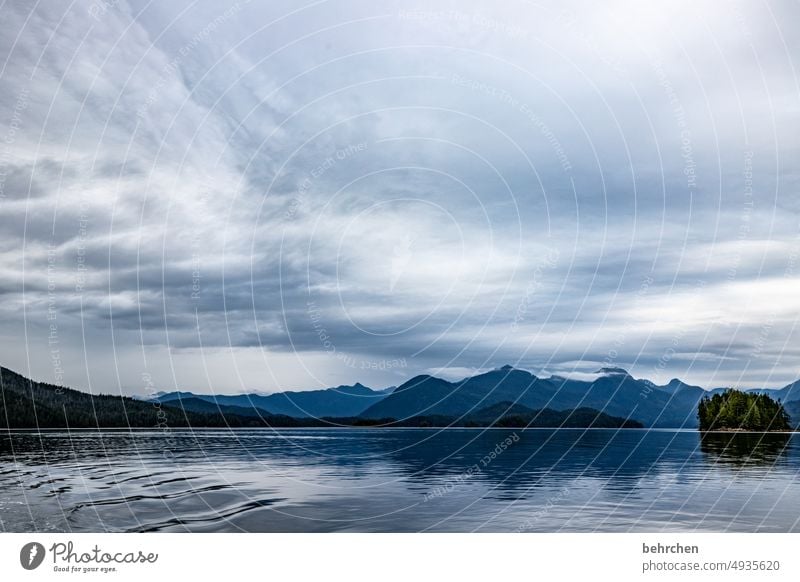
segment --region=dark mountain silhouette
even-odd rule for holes
[[[794,400],[786,403],[784,406],[785,411],[789,414],[792,426],[796,429],[800,429],[800,400]]]
[[[419,375],[396,388],[379,391],[358,384],[322,390],[261,395],[202,395],[185,392],[165,393],[150,401],[111,395],[93,395],[62,387],[32,381],[7,369],[0,368],[2,395],[0,411],[0,428],[74,427],[211,426],[368,426],[384,424],[405,426],[488,426],[500,421],[519,426],[572,426],[621,426],[627,420],[649,427],[698,427],[697,410],[702,397],[724,392],[721,388],[710,391],[674,379],[662,387],[643,379],[635,379],[622,368],[601,368],[593,380],[578,380],[555,376],[543,379],[526,371],[505,366],[458,382],[451,382],[428,375]],[[777,390],[761,389],[748,391],[782,401],[795,426],[800,425],[800,385],[799,381]]]
[[[535,409],[547,407],[549,400],[541,395],[554,391],[553,387],[548,381],[540,379],[525,371],[506,367],[469,378],[457,383],[453,383],[427,375],[418,376],[399,386],[388,396],[362,413],[362,417],[382,417],[405,418],[421,415],[466,415],[480,408],[503,401],[510,401]]]
[[[610,416],[633,419],[651,427],[694,428],[698,426],[697,407],[704,395],[724,392],[725,388],[711,391],[674,379],[665,386],[658,386],[647,380],[635,379],[623,368],[603,368],[597,371],[598,377],[590,381],[571,379],[555,376],[545,379],[538,378],[528,372],[505,366],[496,370],[457,382],[450,382],[430,376],[418,376],[401,385],[390,395],[361,414],[365,418],[389,417],[401,419],[422,415],[453,415],[467,417],[475,410],[501,402],[507,401],[533,409],[572,410],[582,408],[592,408]],[[760,390],[775,399],[800,399],[800,380],[780,390]],[[800,421],[800,410],[796,415]]]
[[[274,415],[262,409],[251,407],[245,407],[229,405],[223,405],[191,395],[183,396],[161,403],[165,405],[191,412],[206,414],[214,414],[233,415],[247,417],[262,417],[266,418]]]
[[[422,415],[468,415],[473,411],[499,402],[510,401],[532,409],[572,410],[579,408],[591,408],[612,416],[635,419],[646,426],[665,427],[697,427],[696,411],[698,402],[705,392],[688,386],[671,391],[659,389],[649,382],[637,380],[620,368],[603,369],[597,372],[602,375],[591,382],[557,377],[541,379],[525,371],[505,367],[455,383],[428,376],[418,376],[401,385],[391,394],[362,413],[364,418],[390,417],[399,419]]]
[[[536,413],[537,411],[522,405],[508,401],[503,401],[483,408],[467,416],[470,420],[481,421],[492,423],[506,416],[530,416]]]
[[[161,427],[167,429],[186,427],[314,427],[387,425],[392,426],[506,426],[510,427],[541,426],[555,427],[570,426],[634,427],[640,425],[605,415],[595,410],[564,411],[560,412],[550,410],[538,411],[509,403],[482,410],[479,415],[467,421],[453,416],[419,416],[399,421],[392,418],[370,419],[351,417],[298,418],[280,414],[271,414],[259,408],[220,404],[186,393],[175,393],[165,401],[146,401],[114,395],[94,395],[67,388],[32,381],[7,369],[0,368],[0,428],[146,428]],[[362,388],[354,387],[357,394],[363,393]]]
[[[623,418],[611,416],[590,408],[581,408],[572,410],[558,411],[550,409],[534,410],[516,403],[504,401],[479,410],[467,417],[465,424],[469,426],[524,427],[599,428],[643,428],[641,423]]]
[[[698,390],[702,391],[702,393],[707,393],[702,387],[687,384],[676,378],[673,378],[669,383],[663,386],[653,386],[655,387],[672,394],[685,391],[694,392]]]
[[[152,403],[131,398],[111,395],[94,395],[63,387],[33,381],[5,368],[0,368],[0,428],[113,428],[148,427],[227,426],[229,421],[220,414],[185,411],[167,406],[156,406]],[[231,421],[237,426],[243,426],[242,417],[232,417]]]
[[[365,410],[387,396],[387,390],[376,391],[357,383],[351,386],[342,386],[321,390],[283,392],[269,395],[254,394],[232,395],[202,395],[185,392],[172,392],[159,395],[156,399],[164,403],[180,398],[188,398],[193,397],[223,406],[233,406],[248,410],[259,409],[269,414],[290,416],[298,418],[343,417],[358,416]]]
[[[798,380],[780,389],[763,389],[747,390],[747,392],[753,392],[766,395],[775,400],[779,400],[784,403],[800,400],[800,380]]]

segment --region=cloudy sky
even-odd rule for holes
[[[36,378],[100,392],[142,393],[179,388],[203,392],[267,391],[323,387],[358,381],[376,387],[394,385],[427,370],[452,378],[509,363],[542,374],[589,372],[602,365],[624,366],[636,376],[665,382],[674,376],[705,386],[781,386],[800,377],[800,35],[798,2],[671,2],[655,7],[637,2],[480,2],[180,2],[11,0],[3,3],[0,32],[0,364]]]

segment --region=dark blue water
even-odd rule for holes
[[[408,531],[742,531],[800,532],[800,436],[784,434],[717,434],[703,438],[691,431],[396,429],[361,429],[227,430],[104,432],[65,431],[0,433],[0,531],[301,531],[403,532]]]

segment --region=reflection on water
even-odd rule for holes
[[[799,531],[800,497],[794,485],[799,470],[798,437],[790,434],[699,434],[692,431],[385,429],[220,430],[67,432],[63,431],[0,433],[0,531],[670,531]]]
[[[729,432],[714,432],[701,435],[701,450],[714,462],[741,466],[763,466],[768,469],[782,462],[787,462],[786,453],[791,441],[792,435],[788,433],[751,433]]]

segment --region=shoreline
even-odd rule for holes
[[[700,431],[695,428],[666,427],[644,428],[562,427],[462,427],[457,426],[429,427],[376,426],[278,427],[261,426],[257,427],[180,427],[170,428],[166,430],[162,427],[129,427],[63,428],[54,427],[46,428],[0,428],[0,435],[14,433],[27,433],[34,434],[48,432],[139,432],[150,431],[168,433],[194,431],[271,431],[275,432],[292,431],[325,430],[382,430],[405,431],[410,430],[435,431],[450,430],[480,431],[491,430],[554,431],[603,431],[626,432],[687,432],[696,433],[701,436],[709,434],[797,434],[800,430],[784,431],[753,431],[733,429],[726,430]]]

